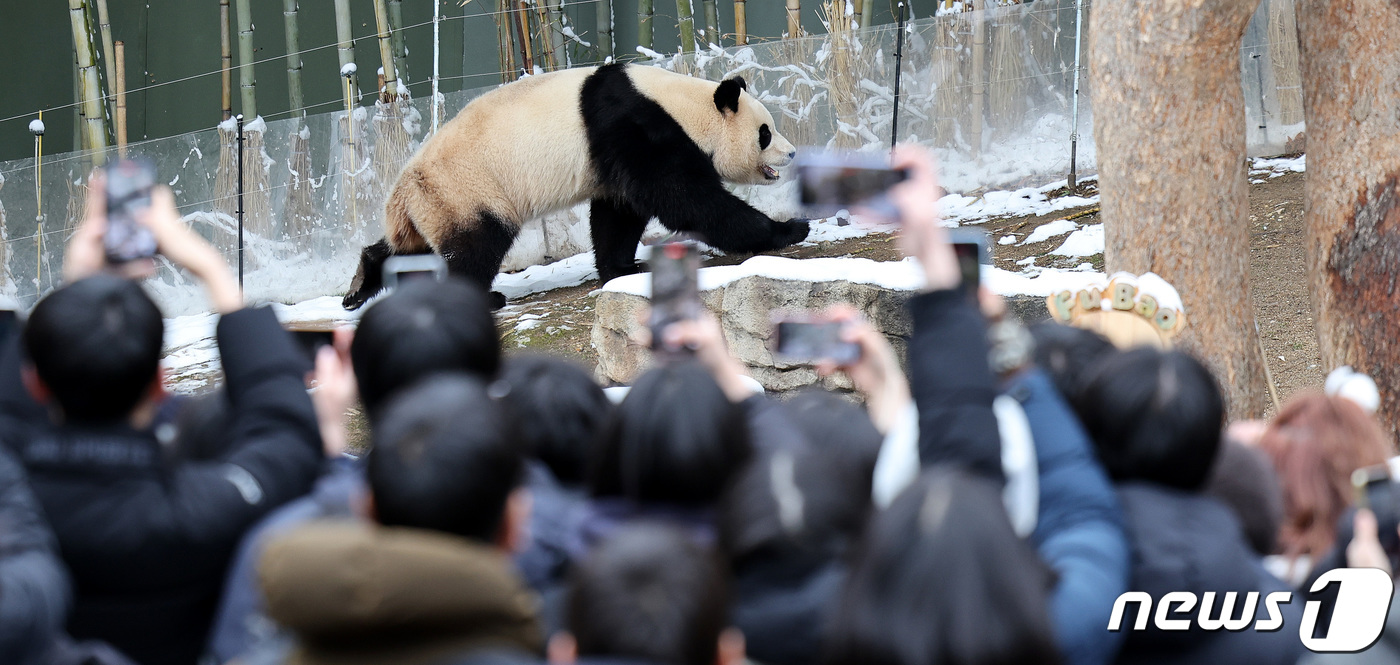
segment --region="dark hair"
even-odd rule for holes
[[[583,368],[570,361],[542,355],[520,355],[505,359],[501,378],[510,388],[504,400],[517,424],[527,453],[544,463],[561,483],[576,485],[583,483],[586,476],[588,455],[593,443],[612,412],[613,406],[602,389]]]
[[[696,362],[682,362],[651,370],[638,379],[610,419],[590,459],[590,488],[595,497],[623,497],[641,503],[666,503],[690,506],[712,505],[750,455],[750,440],[743,408],[729,401],[714,379]]]
[[[97,423],[117,421],[127,418],[155,380],[162,350],[164,326],[161,312],[137,283],[105,274],[78,280],[51,293],[36,305],[25,327],[23,339],[28,358],[62,410],[65,419],[74,422]]]
[[[1261,556],[1273,554],[1277,549],[1279,530],[1284,518],[1284,499],[1278,476],[1267,454],[1258,449],[1227,439],[1222,444],[1206,486],[1206,493],[1218,499],[1232,510],[1240,522],[1246,539],[1254,551]]]
[[[1031,327],[1030,331],[1034,341],[1034,360],[1050,377],[1062,396],[1071,401],[1082,388],[1086,376],[1099,360],[1116,352],[1116,348],[1106,339],[1093,331],[1051,322],[1042,322]]]
[[[638,523],[622,529],[599,545],[572,574],[567,612],[568,627],[577,641],[579,655],[645,660],[670,665],[712,665],[716,662],[718,639],[727,624],[727,584],[712,554],[698,546],[677,529],[659,524]]]
[[[369,308],[362,316],[351,346],[351,358],[362,402],[372,419],[391,394],[434,372],[461,371],[489,380],[493,379],[501,360],[498,334],[486,294],[478,287],[462,279],[450,278],[444,282],[419,280],[404,284]]]
[[[869,498],[875,465],[884,437],[876,428],[865,409],[827,390],[815,388],[801,391],[785,402],[784,406],[792,421],[808,441],[817,448],[837,457],[858,478],[864,480],[864,495]]]
[[[523,481],[523,458],[510,420],[488,395],[485,383],[466,374],[433,376],[396,395],[386,406],[382,417],[373,429],[373,447],[368,455],[367,474],[378,521],[385,525],[430,529],[488,542],[497,537],[508,497]]]
[[[1189,491],[1199,490],[1207,480],[1220,443],[1224,421],[1224,408],[1221,392],[1210,372],[1192,356],[1178,351],[1162,351],[1144,347],[1110,355],[1094,365],[1073,405],[1096,447],[1098,456],[1113,480],[1141,480]]]
[[[828,561],[842,555],[859,538],[871,505],[869,475],[851,467],[840,455],[828,450],[793,447],[764,452],[752,459],[736,477],[720,504],[719,521],[720,540],[727,556],[736,569],[753,559],[799,557],[810,562]]]
[[[1059,662],[1052,631],[1048,599],[1055,578],[1027,543],[1016,537],[1003,506],[999,484],[950,467],[933,467],[872,521],[839,600],[826,651],[828,665],[1030,665]]]

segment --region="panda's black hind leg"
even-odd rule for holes
[[[591,200],[590,211],[590,231],[594,249],[595,261],[601,283],[605,284],[612,279],[641,271],[635,260],[637,245],[643,235],[648,219],[627,207],[602,198]]]
[[[466,228],[471,230],[455,229],[439,241],[437,249],[447,263],[450,274],[471,280],[488,293],[493,309],[499,309],[507,303],[503,294],[491,290],[491,286],[509,249],[518,233],[518,228],[492,212],[482,211]]]
[[[381,240],[364,248],[356,274],[352,281],[349,292],[342,301],[343,307],[348,310],[357,310],[383,289],[382,274],[383,264],[394,253],[386,238]]]

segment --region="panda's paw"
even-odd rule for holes
[[[348,311],[353,311],[359,309],[369,300],[369,296],[365,295],[362,289],[353,290],[344,297],[342,303],[343,308]]]
[[[810,233],[810,220],[801,218],[794,218],[782,223],[775,223],[775,240],[778,247],[786,247],[804,241]]]
[[[504,307],[507,303],[507,299],[502,293],[495,291],[491,291],[488,295],[488,302],[492,310],[498,310]]]

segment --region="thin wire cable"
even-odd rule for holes
[[[286,59],[290,55],[300,55],[338,46],[340,42],[336,42],[257,60],[246,64],[241,63],[230,67],[230,70]],[[185,82],[222,73],[225,69],[221,68],[215,70],[127,90],[126,94],[130,94]],[[84,101],[77,101],[72,103],[36,110],[0,119],[0,124],[33,116],[41,111],[46,112],[72,108],[81,105]],[[519,10],[503,10],[477,14],[447,17],[442,21],[459,20],[493,16],[513,12]],[[594,4],[602,0],[571,0],[570,6]],[[430,25],[432,20],[399,28],[404,31]],[[115,94],[99,96],[98,100],[104,102],[115,99]],[[375,39],[371,35],[361,39]]]

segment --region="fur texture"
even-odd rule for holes
[[[728,252],[758,252],[784,247],[807,237],[806,221],[775,222],[728,192],[722,182],[771,184],[796,153],[790,143],[776,133],[770,113],[746,90],[741,77],[717,83],[653,68],[619,65],[568,70],[530,77],[488,93],[467,106],[407,163],[386,203],[386,238],[366,248],[344,307],[355,310],[382,288],[381,265],[391,255],[436,251],[444,257],[451,272],[472,279],[487,290],[524,221],[591,199],[591,230],[596,264],[602,281],[637,271],[634,252],[647,221],[654,216],[669,229],[696,233],[711,245]]]

